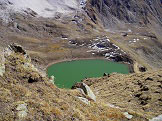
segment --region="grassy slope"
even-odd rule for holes
[[[96,79],[88,79],[83,82],[87,83],[89,85],[97,96],[97,98],[106,103],[110,103],[120,107],[124,109],[128,109],[133,111],[134,112],[141,114],[146,117],[150,118],[161,114],[162,110],[162,90],[161,86],[162,80],[162,70],[158,70],[156,71],[152,71],[144,73],[136,73],[127,75],[117,74],[111,74],[110,77],[103,77]]]
[[[6,73],[2,76],[0,76],[0,120],[4,121],[15,120],[22,120],[26,121],[31,120],[46,120],[50,121],[54,120],[61,121],[59,120],[70,121],[74,120],[87,121],[89,120],[94,121],[125,121],[129,120],[123,115],[123,110],[112,108],[106,105],[102,101],[98,100],[97,102],[90,101],[90,105],[85,104],[79,100],[78,100],[77,96],[82,96],[82,94],[76,90],[70,90],[58,89],[54,84],[50,83],[48,78],[43,76],[41,72],[35,69],[30,63],[30,59],[27,59],[22,55],[18,53],[13,53],[9,56],[6,56],[5,61]],[[21,104],[27,104],[27,116],[22,119],[18,118],[18,112],[16,108]],[[132,121],[142,121],[147,120],[140,115],[135,114]],[[25,64],[29,63],[28,66]],[[33,80],[31,84],[31,79]]]

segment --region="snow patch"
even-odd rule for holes
[[[79,10],[86,4],[86,0],[0,0],[0,18],[2,18],[6,21],[10,20],[9,19],[9,13],[14,12],[26,13],[23,11],[33,11],[39,15],[39,16],[46,17],[53,17],[59,13],[65,14],[69,14],[75,11]],[[2,7],[4,8],[1,8]]]
[[[134,39],[127,42],[131,43],[135,43],[141,40],[138,38],[136,39]]]
[[[128,32],[132,32],[132,30],[130,29],[128,29]]]

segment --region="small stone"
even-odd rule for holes
[[[122,35],[123,37],[127,37],[128,35],[128,33],[123,33]]]
[[[146,72],[147,70],[147,68],[143,66],[141,66],[140,68],[139,66],[139,71],[142,72]]]
[[[115,108],[120,109],[120,107],[114,105],[109,103],[106,104],[106,105],[112,108]]]
[[[18,114],[19,119],[25,118],[27,115],[28,109],[27,108],[27,104],[25,103],[21,104],[19,104],[16,109],[18,111],[17,116]]]
[[[124,115],[127,119],[132,119],[134,117],[131,115],[127,112],[125,112]]]
[[[53,79],[53,82],[55,77],[53,75],[49,78],[51,78],[52,81]]]
[[[25,111],[19,111],[17,115],[18,115],[19,118],[25,118],[27,116],[27,112]]]
[[[148,80],[153,81],[153,78],[149,77],[144,80]]]
[[[111,77],[110,76],[110,74],[106,73],[104,73],[103,76]]]
[[[25,103],[23,104],[19,104],[16,109],[18,111],[27,110],[27,106],[26,108],[27,104]]]
[[[54,81],[55,77],[53,76],[51,76],[49,80],[53,85],[54,83]]]
[[[103,76],[107,76],[109,74],[105,73],[104,72]]]
[[[0,66],[0,76],[4,76],[3,75],[5,72],[5,65],[3,64],[1,65]]]

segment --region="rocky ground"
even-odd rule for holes
[[[8,27],[6,28],[6,25],[1,26],[1,46],[6,46],[10,43],[17,43],[23,45],[28,52],[31,56],[33,61],[37,64],[41,65],[44,70],[47,65],[55,62],[68,59],[70,60],[82,58],[106,58],[110,60],[118,61],[123,62],[133,63],[130,56],[122,49],[115,44],[113,42],[106,34],[98,25],[94,25],[87,17],[79,12],[77,16],[76,14],[73,19],[72,17],[56,20],[58,19],[49,19],[49,20],[41,18],[39,20],[30,16],[27,20],[22,17],[28,17],[18,14],[14,17],[14,22],[7,25]],[[87,26],[88,23],[91,26]],[[69,29],[72,27],[74,29]],[[98,32],[95,31],[98,30]]]
[[[117,121],[115,120],[122,121],[127,121],[130,119],[133,121],[146,121],[151,117],[146,117],[137,113],[133,113],[128,110],[125,110],[112,107],[103,102],[102,102],[97,96],[98,100],[90,88],[85,84],[82,85],[84,86],[74,90],[67,90],[58,88],[53,84],[53,80],[47,78],[45,74],[36,68],[34,66],[31,62],[31,60],[29,56],[26,52],[22,47],[18,45],[12,44],[2,52],[1,58],[0,75],[0,108],[1,106],[0,115],[0,120],[4,121],[13,120],[20,120],[24,121],[33,120],[47,120],[51,121],[53,120],[60,121],[58,120],[72,121],[76,120],[76,121],[80,120],[85,121],[89,120],[96,121]]]
[[[96,12],[96,6],[91,5],[93,2],[88,1],[87,6],[84,7],[85,11],[77,11],[67,16],[56,16],[53,18],[48,18],[38,17],[33,13],[29,13],[31,12],[25,14],[21,13],[10,13],[8,17],[12,20],[6,23],[3,19],[0,19],[0,43],[1,47],[6,46],[11,43],[17,43],[23,45],[28,52],[31,56],[34,62],[41,65],[43,70],[50,63],[63,60],[81,58],[98,58],[98,57],[111,59],[111,60],[127,62],[135,64],[136,63],[137,67],[136,71],[139,71],[138,67],[145,67],[149,70],[161,68],[162,59],[161,54],[162,50],[161,46],[161,37],[159,33],[154,30],[151,24],[144,24],[140,25],[136,23],[125,23],[125,29],[121,29],[119,28],[114,30],[110,27],[103,26],[103,23],[98,16],[98,12]],[[93,22],[91,14],[95,15],[97,19]],[[102,6],[102,4],[98,4],[98,2],[96,2],[97,5]],[[106,3],[104,3],[103,6],[104,9]],[[89,8],[89,3],[92,8]],[[89,11],[93,9],[95,11]],[[146,20],[146,18],[143,19]]]
[[[94,79],[96,78],[88,79],[84,80],[83,82],[90,86],[94,93],[97,97],[97,99],[102,101],[107,104],[107,105],[112,104],[116,107],[124,109],[128,109],[132,111],[137,112],[145,117],[152,117],[160,115],[162,112],[162,86],[161,88],[162,82],[162,71],[160,70],[156,70],[158,71],[151,72],[139,73],[126,75],[118,74],[113,73],[115,74],[108,75],[100,78]]]
[[[160,52],[161,54],[162,38],[161,34],[162,24],[161,1],[159,0],[152,1],[148,0],[139,0],[141,1],[128,0],[130,1],[124,0],[111,1],[107,0],[89,0],[89,1],[86,6],[87,10],[87,13],[90,17],[93,22],[97,24],[102,24],[106,30],[106,31],[111,33],[112,34],[107,35],[113,39],[111,40],[116,40],[113,42],[118,43],[118,46],[122,47],[130,56],[140,64],[147,67],[149,69],[154,69],[161,68],[161,63],[162,58]]]

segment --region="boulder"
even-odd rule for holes
[[[107,73],[104,73],[103,76],[107,76]]]
[[[127,37],[128,35],[128,33],[123,33],[122,35],[123,37]]]
[[[80,88],[84,91],[84,95],[85,94],[91,99],[95,101],[96,101],[96,97],[93,92],[90,88],[89,86],[82,82],[81,83],[77,83],[71,88],[74,89]]]
[[[6,49],[5,47],[4,54],[6,56],[12,55],[10,54],[13,53],[18,53],[24,55],[26,59],[30,59],[31,62],[31,60],[25,49],[24,50],[22,46],[15,43],[12,43],[14,44],[10,44]]]
[[[104,73],[103,76],[107,76],[110,77],[110,74],[106,73]]]
[[[90,104],[90,101],[87,99],[83,97],[78,97],[79,100],[88,105]]]
[[[49,80],[53,85],[54,83],[54,79],[56,78],[52,75]]]
[[[140,66],[139,69],[140,72],[146,72],[147,70],[147,68],[143,66]]]

